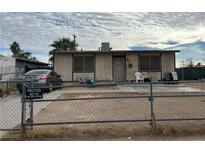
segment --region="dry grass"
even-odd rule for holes
[[[16,92],[17,91],[16,84],[9,84],[7,90],[7,92],[10,92],[8,93],[12,92]]]
[[[191,127],[191,123],[176,124],[172,124],[158,123],[156,129],[151,129],[151,127],[147,125],[142,126],[138,123],[132,124],[134,123],[128,123],[124,124],[114,124],[82,125],[68,126],[70,125],[60,126],[42,126],[36,127],[32,129],[27,130],[26,136],[22,136],[17,132],[6,136],[8,137],[2,140],[77,140],[134,140],[205,140],[205,124],[196,124],[195,127]]]

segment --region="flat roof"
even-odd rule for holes
[[[32,63],[44,65],[50,65],[47,63],[42,62],[29,59],[21,58],[19,57],[14,58],[19,61],[22,61]]]
[[[123,52],[121,53],[128,52],[180,52],[180,50],[114,50],[108,51],[92,50],[84,50],[70,51],[66,51],[60,50],[62,51],[50,51],[49,54],[58,53],[114,53]]]

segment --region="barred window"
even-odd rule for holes
[[[74,64],[73,62],[74,67],[73,65],[73,71],[76,72],[83,72],[83,56],[75,56],[74,58],[73,56]]]
[[[140,58],[140,70],[149,70],[150,66],[150,57],[148,56],[143,56],[141,57]]]
[[[90,55],[82,55],[80,56],[74,56],[73,59],[73,72],[76,73],[85,73],[94,72],[94,56]]]
[[[160,56],[140,56],[139,63],[140,71],[160,71],[160,66],[161,62],[160,60]]]

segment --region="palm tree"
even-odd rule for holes
[[[16,42],[12,42],[14,43],[10,44],[10,49],[13,54],[12,53],[12,57],[17,57],[21,55],[22,51],[20,48],[19,44]]]
[[[55,41],[51,44],[49,45],[52,47],[54,47],[54,50],[62,50],[66,51],[71,50],[76,50],[76,48],[78,45],[75,41],[71,41],[70,38],[62,38],[60,39],[59,39]]]
[[[52,51],[57,51],[61,50],[66,51],[72,51],[70,50],[74,51],[78,49],[76,47],[79,45],[75,42],[75,38],[74,36],[74,40],[71,41],[69,37],[68,38],[62,37],[64,38],[61,38],[55,41],[51,44],[49,45],[54,48]],[[53,54],[49,59],[49,61],[53,62]],[[51,55],[50,52],[49,55]]]
[[[30,52],[26,52],[20,49],[20,45],[16,42],[15,41],[11,44],[10,45],[10,49],[12,53],[12,57],[18,57],[26,59],[36,60],[36,58],[34,57],[32,57],[32,53]]]
[[[76,50],[76,48],[78,45],[74,40],[70,42],[70,50]]]
[[[38,61],[36,57],[31,57],[30,59],[34,61]]]
[[[21,57],[27,59],[31,59],[31,52],[22,52],[20,56]]]

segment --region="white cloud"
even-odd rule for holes
[[[126,49],[132,46],[140,45],[144,45],[152,47],[163,48],[173,47],[173,45],[165,44],[161,43],[171,40],[177,41],[180,44],[191,43],[200,40],[205,40],[205,13],[0,13],[0,46],[8,48],[8,44],[14,41],[18,41],[20,44],[22,49],[27,49],[35,51],[40,51],[46,55],[50,49],[49,44],[53,41],[61,37],[66,36],[72,37],[72,33],[77,36],[77,40],[80,45],[80,48],[93,49],[97,49],[102,41],[109,41],[114,49]],[[149,42],[156,42],[150,45]]]
[[[48,63],[48,56],[44,56],[36,54],[33,54],[34,57],[37,57],[38,60],[42,62]]]

